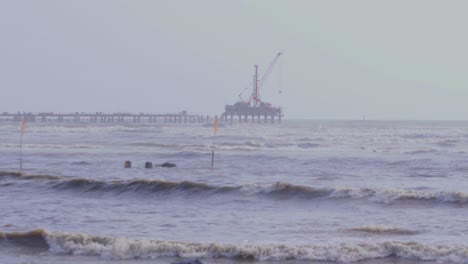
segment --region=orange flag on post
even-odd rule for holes
[[[20,169],[22,169],[22,149],[23,137],[25,126],[25,119],[22,119],[21,128],[20,145]]]
[[[25,125],[25,121],[23,118],[21,126],[21,136],[25,135],[24,134]]]
[[[218,120],[217,116],[215,116],[214,123],[214,132],[213,137],[212,154],[212,159],[211,164],[213,168],[214,165],[214,155],[215,141],[215,137],[218,130]]]
[[[218,119],[216,115],[214,122],[214,134],[216,134],[218,130]]]

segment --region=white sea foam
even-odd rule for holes
[[[468,194],[464,192],[458,191],[430,192],[425,192],[412,190],[396,189],[382,189],[360,188],[336,188],[330,195],[330,197],[341,198],[352,198],[359,199],[366,198],[372,201],[378,202],[389,203],[398,200],[434,200],[444,202],[453,202],[464,203],[468,202]]]
[[[268,245],[252,244],[195,243],[180,242],[157,240],[141,240],[119,237],[121,238],[104,237],[78,233],[44,232],[45,238],[50,247],[50,252],[62,254],[87,255],[96,255],[105,258],[116,259],[153,258],[164,256],[171,256],[187,258],[232,258],[249,259],[261,261],[272,260],[309,260],[343,262],[352,262],[370,259],[394,256],[406,259],[423,260],[457,263],[468,263],[468,247],[464,245],[443,245],[427,244],[416,242],[404,242],[392,241],[377,243],[349,243],[314,245],[286,245],[272,244]]]

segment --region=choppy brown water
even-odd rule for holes
[[[468,167],[468,122],[359,122],[291,121],[279,126],[225,126],[218,132],[215,167],[211,168],[211,128],[152,125],[129,126],[58,124],[27,124],[24,142],[24,171],[18,172],[18,125],[10,123],[0,123],[0,213],[0,259],[4,263],[30,262],[35,263],[96,263],[133,262],[170,263],[180,259],[198,258],[207,263],[315,263],[334,262],[385,263],[468,263],[468,243],[465,238],[468,203],[467,181]],[[145,161],[177,163],[177,168],[143,169]],[[133,168],[123,169],[124,160],[132,160]]]

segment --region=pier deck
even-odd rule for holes
[[[239,102],[233,105],[226,105],[224,113],[221,116],[221,120],[225,122],[236,123],[234,122],[243,123],[249,123],[247,122],[256,123],[275,123],[275,119],[278,120],[278,123],[281,123],[282,115],[282,109],[279,107],[273,107],[270,105],[263,104],[256,107],[252,107],[245,103],[241,103]]]
[[[155,114],[147,113],[104,113],[100,112],[92,113],[77,112],[73,113],[54,113],[50,112],[34,113],[12,113],[4,112],[0,114],[0,121],[19,121],[24,119],[27,122],[57,122],[61,123],[66,122],[72,122],[77,123],[81,122],[96,123],[185,123],[204,123],[214,121],[213,117],[206,115],[201,115],[189,114],[185,111],[178,113]]]

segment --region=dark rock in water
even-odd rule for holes
[[[158,166],[163,167],[170,167],[168,168],[176,167],[176,164],[167,162],[164,163]]]
[[[200,260],[196,259],[197,260],[185,260],[177,262],[170,263],[173,264],[203,264]]]
[[[125,168],[131,168],[131,161],[127,160],[126,162],[125,160],[124,167]]]
[[[145,164],[145,168],[150,169],[148,168],[153,168],[153,166],[152,162],[146,162]]]

